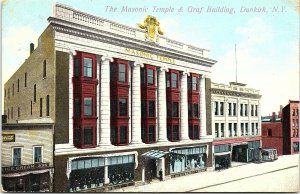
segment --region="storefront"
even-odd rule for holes
[[[115,185],[133,182],[134,178],[135,160],[135,155],[121,155],[119,156],[104,156],[84,157],[71,159],[70,166],[71,164],[71,171],[69,175],[69,186],[70,184],[69,192],[76,192],[86,190],[99,188],[103,187],[107,185]]]
[[[231,152],[231,145],[229,144],[225,144],[221,145],[215,145],[214,147],[215,165],[215,169],[217,170],[225,168],[229,168],[231,165],[231,156],[230,158]]]
[[[39,168],[38,164],[26,165],[7,167],[2,167],[2,182],[3,188],[5,191],[12,192],[48,192],[50,191],[50,187],[52,183],[52,174],[51,169],[53,168],[49,168],[49,163],[45,163],[43,164],[39,164],[40,166]],[[24,169],[25,170],[20,170],[20,169]]]
[[[207,146],[201,146],[199,147],[190,147],[171,149],[170,152],[170,172],[171,174],[183,172],[187,171],[191,171],[199,169],[205,169],[207,166]]]
[[[248,142],[248,162],[255,161],[259,161],[261,157],[260,154],[261,153],[260,149],[261,151],[260,146],[260,141],[252,141]]]

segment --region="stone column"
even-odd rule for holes
[[[202,136],[203,137],[207,136],[206,127],[206,107],[205,86],[205,75],[202,75],[200,79],[200,91],[199,89],[200,95],[200,140]],[[213,131],[212,133],[214,133]]]
[[[100,140],[100,102],[101,104],[100,95],[100,83],[101,67],[101,56],[97,55],[96,57],[96,61],[97,73],[96,73],[98,81],[97,89],[96,106],[96,116],[98,117],[96,125],[97,129],[96,127],[96,139],[97,145]]]
[[[158,133],[159,137],[158,138],[158,142],[167,142],[167,123],[166,121],[167,119],[166,95],[166,75],[165,75],[168,70],[166,67],[162,67],[158,69]]]
[[[108,158],[104,158],[104,185],[108,185],[110,182],[108,175]]]
[[[258,121],[258,136],[261,136],[261,106],[259,101],[257,108],[258,108],[257,112],[258,114],[257,113]]]
[[[140,68],[144,66],[143,65],[142,63],[134,62],[132,66],[132,95],[131,93],[132,102],[131,107],[132,105],[132,114],[131,118],[132,124],[132,137],[131,144],[138,144],[142,143],[141,136],[141,93],[140,74]]]
[[[100,113],[99,115],[101,120],[100,121],[100,140],[99,145],[102,146],[107,146],[111,145],[110,136],[110,64],[113,60],[112,58],[106,55],[101,57],[101,69],[100,90],[100,102],[101,100],[100,107]]]
[[[188,131],[189,133],[188,120],[188,100],[187,95],[188,97],[187,90],[187,77],[189,74],[189,73],[185,71],[186,72],[182,72],[181,78],[180,99],[180,130],[181,134],[180,137],[180,141],[185,141],[189,140]]]
[[[224,128],[224,135],[225,139],[227,137],[229,137],[229,133],[228,129],[229,131],[228,122],[228,110],[229,108],[228,99],[229,98],[225,97],[224,104],[224,110],[223,112],[225,117]]]
[[[73,100],[74,102],[73,93],[73,82],[72,80],[73,76],[73,72],[74,60],[73,56],[76,55],[76,51],[70,49],[69,52],[69,145],[73,146]]]
[[[250,99],[248,99],[248,106],[247,104],[248,108],[247,110],[248,118],[248,135],[252,135],[252,131],[251,118],[251,106]]]
[[[240,100],[238,97],[237,102],[236,112],[237,110],[236,114],[237,112],[237,136],[241,136],[241,132],[240,121],[240,116],[241,118],[240,113]]]

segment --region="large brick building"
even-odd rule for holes
[[[5,94],[4,107],[9,123],[31,123],[54,122],[54,168],[54,192],[102,190],[132,183],[144,183],[148,177],[157,177],[161,174],[163,179],[171,178],[178,175],[206,170],[212,168],[212,152],[211,107],[210,82],[211,67],[217,62],[207,57],[208,50],[195,47],[161,36],[161,30],[155,17],[148,16],[140,28],[147,28],[147,25],[153,25],[147,31],[117,23],[79,11],[65,5],[55,4],[54,15],[48,19],[49,25],[39,38],[39,46],[31,52],[30,56],[4,86]]]
[[[243,84],[231,81],[229,85],[213,83],[211,87],[212,117],[212,128],[214,133],[213,148],[213,164],[216,169],[226,166],[230,166],[232,161],[241,162],[245,162],[256,161],[260,159],[261,137],[261,117],[260,110],[261,106],[260,101],[261,96],[258,90],[246,87],[246,84]]]

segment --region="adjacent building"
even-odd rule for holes
[[[213,158],[215,168],[224,167],[224,164],[230,166],[232,161],[241,162],[246,162],[255,161],[260,159],[261,137],[261,120],[260,107],[261,109],[260,101],[261,95],[259,94],[259,90],[247,88],[245,84],[234,82],[230,82],[229,85],[213,83],[211,84],[212,122],[212,128],[214,133],[213,150],[214,155]]]
[[[192,46],[163,36],[163,28],[155,17],[149,16],[138,26],[141,28],[134,28],[76,10],[68,6],[55,4],[53,16],[48,18],[49,24],[39,39],[37,48],[31,45],[31,55],[4,86],[5,97],[4,108],[8,123],[37,123],[54,122],[54,192],[99,191],[132,184],[145,183],[149,177],[156,178],[162,175],[163,180],[181,175],[203,171],[212,168],[212,144],[213,140],[211,111],[211,68],[217,61],[208,58],[208,50]],[[259,142],[259,94],[253,90],[249,91],[250,98],[236,97],[235,115],[239,111],[238,107],[241,103],[249,105],[249,113],[255,113],[247,123],[254,127],[244,135],[249,139],[236,140],[234,142],[252,143],[249,149],[256,146],[255,141]],[[229,120],[232,126],[240,125],[244,116],[238,121]],[[232,85],[238,95],[246,92],[240,91],[242,87]],[[236,132],[241,139],[240,127],[236,127]],[[222,122],[214,116],[214,122]],[[226,138],[231,136],[227,132]]]
[[[289,100],[289,103],[283,108],[282,113],[282,117],[283,137],[283,153],[284,155],[289,154],[294,154],[299,153],[299,101]]]
[[[20,124],[18,123],[2,124],[2,148],[1,153],[2,173],[2,186],[5,191],[16,192],[52,192],[53,172],[54,174],[53,161],[53,123],[44,123],[32,124],[26,123]]]
[[[299,153],[299,101],[289,100],[289,103],[285,107],[280,109],[278,116],[273,112],[272,116],[267,117],[263,117],[262,128],[262,142],[263,148],[277,148],[278,155],[282,155],[295,154]]]

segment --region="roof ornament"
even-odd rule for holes
[[[148,15],[144,20],[145,21],[141,24],[137,24],[140,28],[145,30],[145,37],[147,41],[159,43],[159,39],[158,34],[162,35],[165,33],[161,31],[160,27],[160,23],[156,18],[156,17]]]

